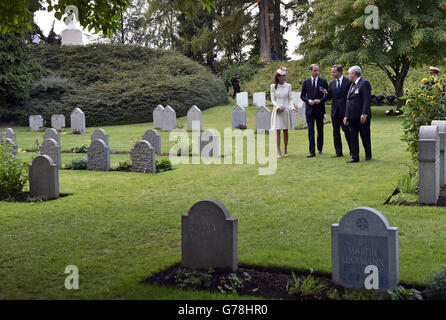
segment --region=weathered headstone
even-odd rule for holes
[[[188,129],[189,130],[195,129],[195,126],[193,129],[192,123],[195,122],[199,123],[199,129],[201,132],[202,128],[202,113],[200,109],[196,106],[194,105],[189,109],[187,113]]]
[[[135,172],[152,173],[156,173],[156,164],[155,151],[149,142],[145,140],[140,140],[142,141],[137,142],[131,152],[132,164],[132,171]]]
[[[262,106],[257,110],[256,115],[256,130],[270,130],[271,128],[271,113],[269,109],[264,106]]]
[[[377,289],[381,291],[391,290],[398,285],[399,279],[399,260],[398,237],[398,228],[390,226],[387,220],[381,213],[374,209],[366,207],[360,207],[350,211],[341,219],[339,224],[333,224],[331,228],[332,252],[332,278],[334,282],[348,288],[356,288]]]
[[[435,125],[437,126],[439,130],[440,146],[440,187],[446,184],[446,151],[445,153],[446,147],[446,121],[444,120],[433,120],[430,125]]]
[[[259,107],[266,107],[266,96],[265,92],[257,92],[253,94],[253,101],[254,105],[258,106]]]
[[[85,115],[83,111],[79,108],[75,108],[71,114],[70,117],[71,124],[71,128],[72,132],[77,133],[82,133],[80,134],[86,133],[86,124]]]
[[[60,131],[64,131],[65,125],[65,116],[61,114],[53,114],[51,117],[51,127],[56,130]]]
[[[236,127],[241,125],[246,126],[246,112],[244,108],[241,106],[237,105],[233,108],[232,113],[232,128],[236,128]]]
[[[302,100],[300,96],[301,96],[301,92],[297,92],[293,91],[292,93],[293,103],[297,111],[297,116],[299,119],[306,120],[305,109],[305,104]]]
[[[153,111],[153,123],[154,129],[161,129],[162,127],[162,117],[164,109],[164,107],[160,105],[158,105]]]
[[[174,109],[169,106],[166,106],[163,111],[162,118],[162,125],[161,129],[164,131],[171,131],[175,129],[176,129],[176,113]]]
[[[182,215],[182,265],[189,268],[199,269],[218,268],[230,269],[235,272],[238,267],[237,247],[238,241],[238,220],[230,217],[229,211],[222,203],[216,200],[205,200],[199,202],[192,206],[187,215]]]
[[[10,139],[13,143],[13,148],[14,154],[17,154],[18,148],[17,142],[17,138],[15,133],[13,129],[9,128],[5,128],[0,135],[0,141],[4,139]]]
[[[9,138],[1,138],[0,141],[0,143],[4,145],[7,149],[8,150],[9,148],[9,152],[11,152],[15,155],[18,153],[15,150],[15,146],[13,140]]]
[[[43,128],[43,117],[40,115],[30,115],[29,118],[29,126],[32,131],[41,131]]]
[[[249,104],[248,99],[248,92],[241,92],[236,94],[236,105],[238,105],[242,107],[248,107]]]
[[[440,140],[438,126],[421,126],[419,131],[418,154],[419,182],[419,197],[420,203],[427,204],[437,204],[440,191]]]
[[[40,197],[46,197],[49,199],[54,199],[59,197],[59,184],[58,169],[56,164],[50,156],[44,155],[40,155],[35,158],[32,163],[29,167],[29,177],[30,195],[33,197],[39,196]]]
[[[99,140],[97,139],[103,140],[108,148],[109,148],[109,137],[105,130],[101,129],[96,129],[91,136],[91,143],[95,140]]]
[[[43,136],[43,140],[48,139],[54,139],[60,147],[61,143],[61,139],[60,135],[56,130],[52,128],[47,128],[49,129],[46,129],[44,134]]]
[[[110,151],[105,142],[101,139],[97,139],[92,142],[90,146],[87,150],[88,156],[88,160],[87,169],[94,171],[110,171]]]
[[[161,137],[156,130],[152,129],[148,129],[142,137],[142,140],[148,141],[150,144],[154,149],[155,153],[160,155],[161,153]]]
[[[219,136],[210,129],[206,129],[208,130],[203,131],[201,135],[199,137],[199,144],[200,156],[203,157],[220,157],[220,145]]]
[[[45,139],[39,149],[41,155],[45,155],[50,156],[55,163],[58,168],[61,168],[61,147],[55,139],[49,138],[50,139]]]

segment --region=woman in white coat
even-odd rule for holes
[[[273,105],[273,109],[271,117],[271,130],[276,130],[277,134],[277,150],[278,158],[281,158],[280,137],[280,130],[283,130],[284,136],[284,155],[288,156],[287,148],[288,142],[288,130],[293,129],[292,113],[297,113],[293,103],[292,94],[292,88],[290,84],[286,83],[286,68],[282,66],[275,72],[274,82],[271,86],[270,97],[271,95],[271,101]]]

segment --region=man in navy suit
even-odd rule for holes
[[[349,126],[350,133],[352,157],[348,162],[350,163],[359,162],[359,142],[358,133],[360,134],[365,153],[365,160],[367,161],[372,159],[370,130],[371,112],[371,86],[369,82],[361,77],[362,72],[360,66],[354,66],[348,69],[348,77],[351,84],[347,97],[346,112],[344,119],[344,124]]]
[[[350,134],[349,129],[343,122],[345,116],[347,96],[350,86],[349,79],[343,76],[343,69],[341,65],[337,64],[332,66],[332,74],[334,79],[329,84],[327,95],[327,100],[332,100],[331,116],[333,129],[333,135],[335,151],[335,157],[342,157],[343,155],[342,143],[340,131],[341,127],[344,132],[347,143],[348,143],[350,155],[351,155]]]
[[[306,104],[306,117],[308,129],[309,153],[306,158],[315,157],[315,139],[314,122],[316,122],[317,130],[317,147],[319,154],[322,154],[323,144],[323,131],[324,123],[325,105],[326,97],[323,91],[328,89],[328,81],[319,77],[319,69],[317,64],[311,64],[310,69],[311,77],[307,79],[303,82],[301,93],[301,98]]]

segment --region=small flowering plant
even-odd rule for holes
[[[430,125],[432,120],[446,120],[446,89],[446,78],[436,78],[438,79],[432,78],[433,79],[423,78],[419,87],[409,89],[405,89],[405,95],[400,98],[406,100],[405,106],[401,109],[404,111],[405,117],[403,124],[404,134],[403,132],[402,140],[408,143],[408,151],[410,152],[412,161],[417,163],[419,131],[421,125]]]

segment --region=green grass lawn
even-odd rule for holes
[[[0,299],[221,299],[238,297],[206,292],[166,288],[141,284],[142,280],[156,272],[181,261],[181,215],[187,212],[194,203],[206,199],[216,199],[222,202],[239,222],[239,237],[238,256],[240,264],[249,264],[331,272],[331,242],[330,227],[350,210],[360,206],[369,206],[382,212],[391,225],[399,228],[400,281],[419,284],[428,276],[428,272],[439,269],[446,261],[445,242],[446,217],[445,208],[389,206],[383,204],[394,190],[397,178],[405,172],[409,157],[401,140],[401,118],[385,117],[385,107],[373,107],[372,126],[373,161],[346,164],[347,158],[331,158],[334,153],[331,124],[325,126],[324,154],[311,159],[304,158],[308,152],[307,130],[295,130],[290,133],[289,157],[279,159],[276,174],[263,176],[258,175],[258,168],[265,165],[191,165],[176,165],[175,170],[157,174],[59,170],[60,192],[72,194],[57,200],[40,203],[20,203],[0,202]],[[145,124],[102,127],[109,135],[111,149],[130,152],[132,146],[153,124]],[[222,130],[231,125],[231,105],[209,109],[203,112],[203,127]],[[27,127],[14,127],[20,149],[33,149],[35,137],[39,137],[41,144],[43,133],[31,132]],[[96,128],[88,127],[85,135],[62,134],[62,150],[90,142],[90,135]],[[79,290],[64,289],[65,268],[68,264],[79,267],[80,277]],[[255,107],[247,107],[248,128],[255,128]],[[111,158],[112,166],[130,158],[128,154],[112,154]],[[168,142],[168,133],[162,132],[163,152],[168,152],[174,141]],[[63,164],[87,155],[62,153]],[[21,156],[28,162],[37,154],[21,152]],[[183,125],[187,126],[186,118],[182,118]],[[361,146],[361,161],[364,154]]]

